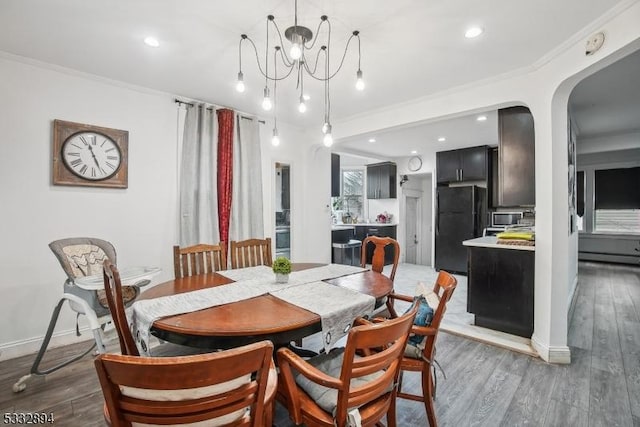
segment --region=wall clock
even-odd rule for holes
[[[422,159],[418,156],[414,156],[409,159],[407,167],[408,167],[408,170],[414,172],[419,170],[422,166]]]
[[[65,121],[55,119],[54,124],[53,157],[53,185],[62,185],[122,188],[128,188],[128,135],[127,131]]]

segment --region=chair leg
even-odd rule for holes
[[[391,399],[391,400],[389,408],[387,414],[386,419],[387,417],[387,427],[397,427],[396,410],[397,395]]]
[[[92,351],[96,346],[97,340],[85,351],[57,365],[45,370],[40,370],[40,364],[48,347],[49,344],[59,317],[60,311],[67,298],[62,298],[58,303],[53,311],[49,325],[42,344],[37,354],[29,375],[22,376],[12,387],[14,394],[22,391],[26,388],[28,380],[33,376],[42,376],[51,373],[72,363],[80,359]]]
[[[434,385],[430,367],[428,366],[423,370],[422,377],[423,398],[425,406],[426,412],[430,427],[437,427],[437,421],[435,413],[433,389],[433,385]]]

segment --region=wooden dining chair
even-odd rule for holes
[[[339,427],[348,426],[348,417],[360,417],[362,426],[371,426],[378,423],[386,415],[388,426],[396,427],[396,387],[400,364],[410,329],[416,313],[415,309],[400,317],[376,325],[360,318],[349,332],[345,349],[334,349],[329,352],[307,360],[303,359],[288,348],[280,348],[277,353],[278,365],[280,369],[280,378],[277,398],[285,405],[291,418],[296,425]],[[357,408],[357,414],[349,413],[351,408]]]
[[[395,239],[389,237],[369,236],[363,240],[361,251],[361,267],[365,268],[367,259],[367,249],[370,244],[374,245],[374,249],[371,264],[371,269],[379,273],[382,273],[385,265],[385,248],[388,246],[392,246],[394,253],[393,264],[391,273],[389,277],[392,281],[394,280],[398,264],[400,252],[400,247],[398,243]]]
[[[397,241],[390,237],[368,236],[363,240],[361,251],[361,267],[365,269],[367,258],[367,249],[369,245],[374,245],[374,249],[370,268],[374,271],[382,274],[385,266],[385,248],[391,245],[394,255],[392,269],[389,277],[391,281],[394,281],[395,276],[398,265],[400,252],[400,247]],[[378,316],[386,309],[388,312],[397,317],[393,304],[393,300],[387,297],[377,304],[377,307],[372,316]]]
[[[160,425],[255,426],[272,425],[272,400],[276,390],[276,382],[271,380],[273,345],[270,341],[263,341],[237,348],[214,353],[177,357],[156,358],[111,354],[102,354],[96,358],[95,365],[105,401],[105,420],[113,427],[139,425]]]
[[[432,291],[424,295],[426,300],[433,310],[433,318],[428,326],[412,326],[411,333],[415,336],[420,336],[424,337],[423,341],[415,347],[408,343],[400,368],[401,372],[398,385],[397,397],[423,402],[425,407],[430,427],[437,427],[434,404],[435,392],[435,369],[436,341],[442,319],[446,311],[447,304],[450,299],[457,285],[457,279],[452,275],[444,270],[440,270]],[[403,371],[421,372],[422,378],[422,395],[413,394],[402,391],[402,375]],[[394,293],[389,296],[390,299],[408,302],[414,302],[414,297]]]
[[[105,294],[107,302],[118,337],[122,354],[126,355],[139,356],[140,354],[129,326],[125,311],[125,306],[123,302],[123,297],[122,286],[119,272],[116,266],[107,258],[103,261],[103,271]],[[197,348],[166,342],[162,342],[161,344],[153,348],[152,355],[160,357],[186,355],[205,353],[213,351],[215,349],[205,349]]]
[[[231,259],[231,267],[232,269],[249,267],[263,265],[268,266],[272,266],[272,256],[271,241],[270,237],[265,239],[250,239],[242,241],[231,241],[230,245]]]
[[[122,287],[119,272],[116,266],[111,263],[109,259],[105,259],[103,263],[103,270],[106,298],[112,314],[113,321],[119,340],[122,354],[129,356],[140,356],[138,349],[128,323],[122,298]],[[182,356],[189,356],[213,353],[214,349],[201,349],[165,342],[153,349],[153,353],[154,357],[166,359],[174,358]],[[269,373],[267,381],[267,394],[263,403],[267,409],[264,413],[265,425],[271,425],[275,400],[275,394],[277,386],[277,371],[271,357]]]
[[[176,279],[194,275],[210,273],[227,269],[227,261],[225,247],[224,243],[222,242],[216,245],[201,244],[185,247],[173,246],[174,256],[174,270]]]

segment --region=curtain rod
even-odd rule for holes
[[[193,107],[195,103],[180,100],[176,98],[175,100],[174,98],[174,102],[178,104],[182,104],[187,105]],[[240,114],[241,114],[241,118],[249,120],[253,120],[253,117],[248,117],[243,115],[247,113],[245,113],[235,110],[233,111],[235,111]],[[265,120],[258,120],[259,123],[264,124],[265,124]],[[215,109],[213,108],[209,108],[208,106],[207,110],[209,111],[213,111]],[[213,104],[215,107],[224,108],[229,108],[227,107],[223,107]]]

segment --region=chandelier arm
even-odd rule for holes
[[[282,50],[281,48],[281,54],[283,58],[283,63],[288,67],[290,67],[294,65],[295,61],[292,61],[284,51],[284,43],[283,39],[282,34],[277,24],[274,19],[272,20],[271,20],[275,28],[279,38],[280,44],[283,48]]]
[[[274,51],[274,77],[273,84],[274,90],[273,97],[274,95],[273,110],[274,128],[277,132],[277,117],[276,113],[277,103],[277,64],[276,59],[278,50],[281,50],[277,47]]]
[[[323,49],[319,49],[316,55],[313,71],[311,71],[306,60],[304,63],[304,67],[308,74],[309,74],[313,77],[317,70],[317,67],[319,62],[319,58],[320,54],[324,51],[325,53],[327,52]]]
[[[349,39],[345,47],[341,61],[339,66],[336,70],[336,71],[324,78],[320,77],[318,77],[313,74],[308,70],[307,70],[312,78],[317,79],[315,80],[324,81],[325,79],[329,79],[334,78],[341,69],[344,63],[350,42],[356,36],[352,35]]]
[[[266,29],[266,37],[265,58],[265,87],[267,86],[268,80],[268,60],[269,40],[269,21],[272,20],[270,15],[268,18],[267,16]]]
[[[256,62],[258,66],[258,68],[262,76],[269,80],[270,80],[275,82],[276,78],[268,76],[264,71],[261,64],[259,60],[259,54],[257,48],[255,44],[251,38],[247,36],[247,40],[250,42],[253,47],[256,58]],[[277,79],[278,80],[283,80],[287,78],[291,73],[294,67],[289,65],[285,64],[289,69],[288,73],[282,77],[278,78]],[[282,51],[282,49],[279,50]]]
[[[323,15],[319,24],[318,25],[315,33],[316,35],[311,42],[313,43],[309,46],[307,46],[304,42],[305,49],[309,50],[313,48],[318,40],[319,38],[319,32],[321,27],[323,23],[327,22],[328,24],[328,17],[325,15]]]

